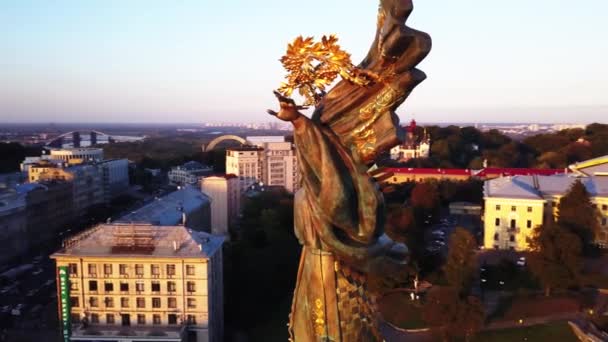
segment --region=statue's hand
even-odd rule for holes
[[[300,106],[296,105],[293,99],[286,97],[282,95],[279,92],[275,91],[273,92],[279,101],[280,105],[280,110],[278,113],[272,110],[267,110],[268,113],[284,121],[291,122],[297,119],[304,115],[298,111],[306,109],[308,108],[304,106]]]

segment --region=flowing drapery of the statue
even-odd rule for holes
[[[302,186],[295,196],[295,232],[303,248],[289,322],[290,338],[296,342],[336,341],[351,342],[380,340],[372,297],[366,287],[366,275],[380,274],[390,278],[404,272],[406,246],[393,243],[383,232],[385,214],[383,198],[376,181],[365,172],[380,153],[398,144],[401,136],[396,109],[426,76],[414,67],[430,52],[431,42],[429,35],[406,27],[405,22],[413,8],[411,0],[380,0],[377,33],[369,53],[359,67],[364,72],[368,72],[378,80],[364,87],[346,80],[341,81],[317,103],[312,119],[303,116],[294,101],[277,93],[281,108],[280,112],[268,111],[279,118],[293,123]]]
[[[364,272],[369,270],[369,261],[380,255],[387,246],[380,239],[383,212],[382,197],[373,181],[344,148],[335,135],[307,118],[301,118],[301,122],[294,132],[300,170],[307,175],[302,178],[302,187],[295,197],[295,232],[303,247],[290,320],[290,329],[296,341],[371,341],[379,339],[372,307],[372,299],[367,293]]]

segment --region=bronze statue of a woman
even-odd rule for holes
[[[414,87],[425,79],[425,74],[414,67],[430,52],[431,40],[427,34],[409,28],[404,24],[413,8],[411,0],[380,0],[376,37],[366,58],[357,68],[361,75],[372,75],[364,85],[349,79],[342,80],[328,93],[314,97],[316,108],[311,119],[300,113],[301,108],[291,99],[275,91],[280,104],[280,112],[268,111],[278,118],[292,123],[302,180],[302,186],[295,196],[295,232],[303,247],[289,325],[291,340],[297,342],[320,341],[378,341],[383,340],[377,328],[377,319],[373,306],[373,299],[366,287],[366,276],[371,273],[389,277],[405,272],[407,248],[390,240],[384,233],[385,207],[378,183],[366,172],[378,154],[400,143],[402,134],[395,111],[406,99]]]

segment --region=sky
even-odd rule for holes
[[[303,1],[253,0],[84,0],[1,0],[0,5],[0,122],[163,122],[180,123],[273,121],[264,111],[277,106],[271,91],[279,86],[285,75],[278,59],[284,54],[287,43],[299,35],[319,37],[324,34],[337,33],[343,48],[352,54],[353,62],[357,63],[366,55],[375,33],[377,2],[373,0],[309,0]],[[419,66],[428,77],[397,111],[403,121],[413,117],[422,122],[565,122],[569,123],[608,122],[608,19],[608,0],[509,0],[414,0],[415,9],[408,22],[409,26],[429,33],[433,39],[433,50]]]

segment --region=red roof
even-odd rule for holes
[[[516,176],[520,175],[524,176],[529,175],[541,175],[546,176],[562,174],[568,172],[564,169],[546,169],[524,168],[486,168],[478,171],[467,169],[452,169],[430,168],[386,168],[386,172],[391,172],[395,174],[416,174],[439,175],[464,176],[474,176],[482,178],[495,175],[506,176]]]
[[[430,168],[387,168],[386,170],[393,173],[398,174],[427,174],[438,175],[471,176],[471,170],[467,169],[452,169]]]
[[[564,169],[547,169],[525,168],[486,168],[481,170],[475,174],[478,177],[487,177],[490,175],[513,176],[520,176],[539,175],[546,176],[562,174],[568,172]]]

